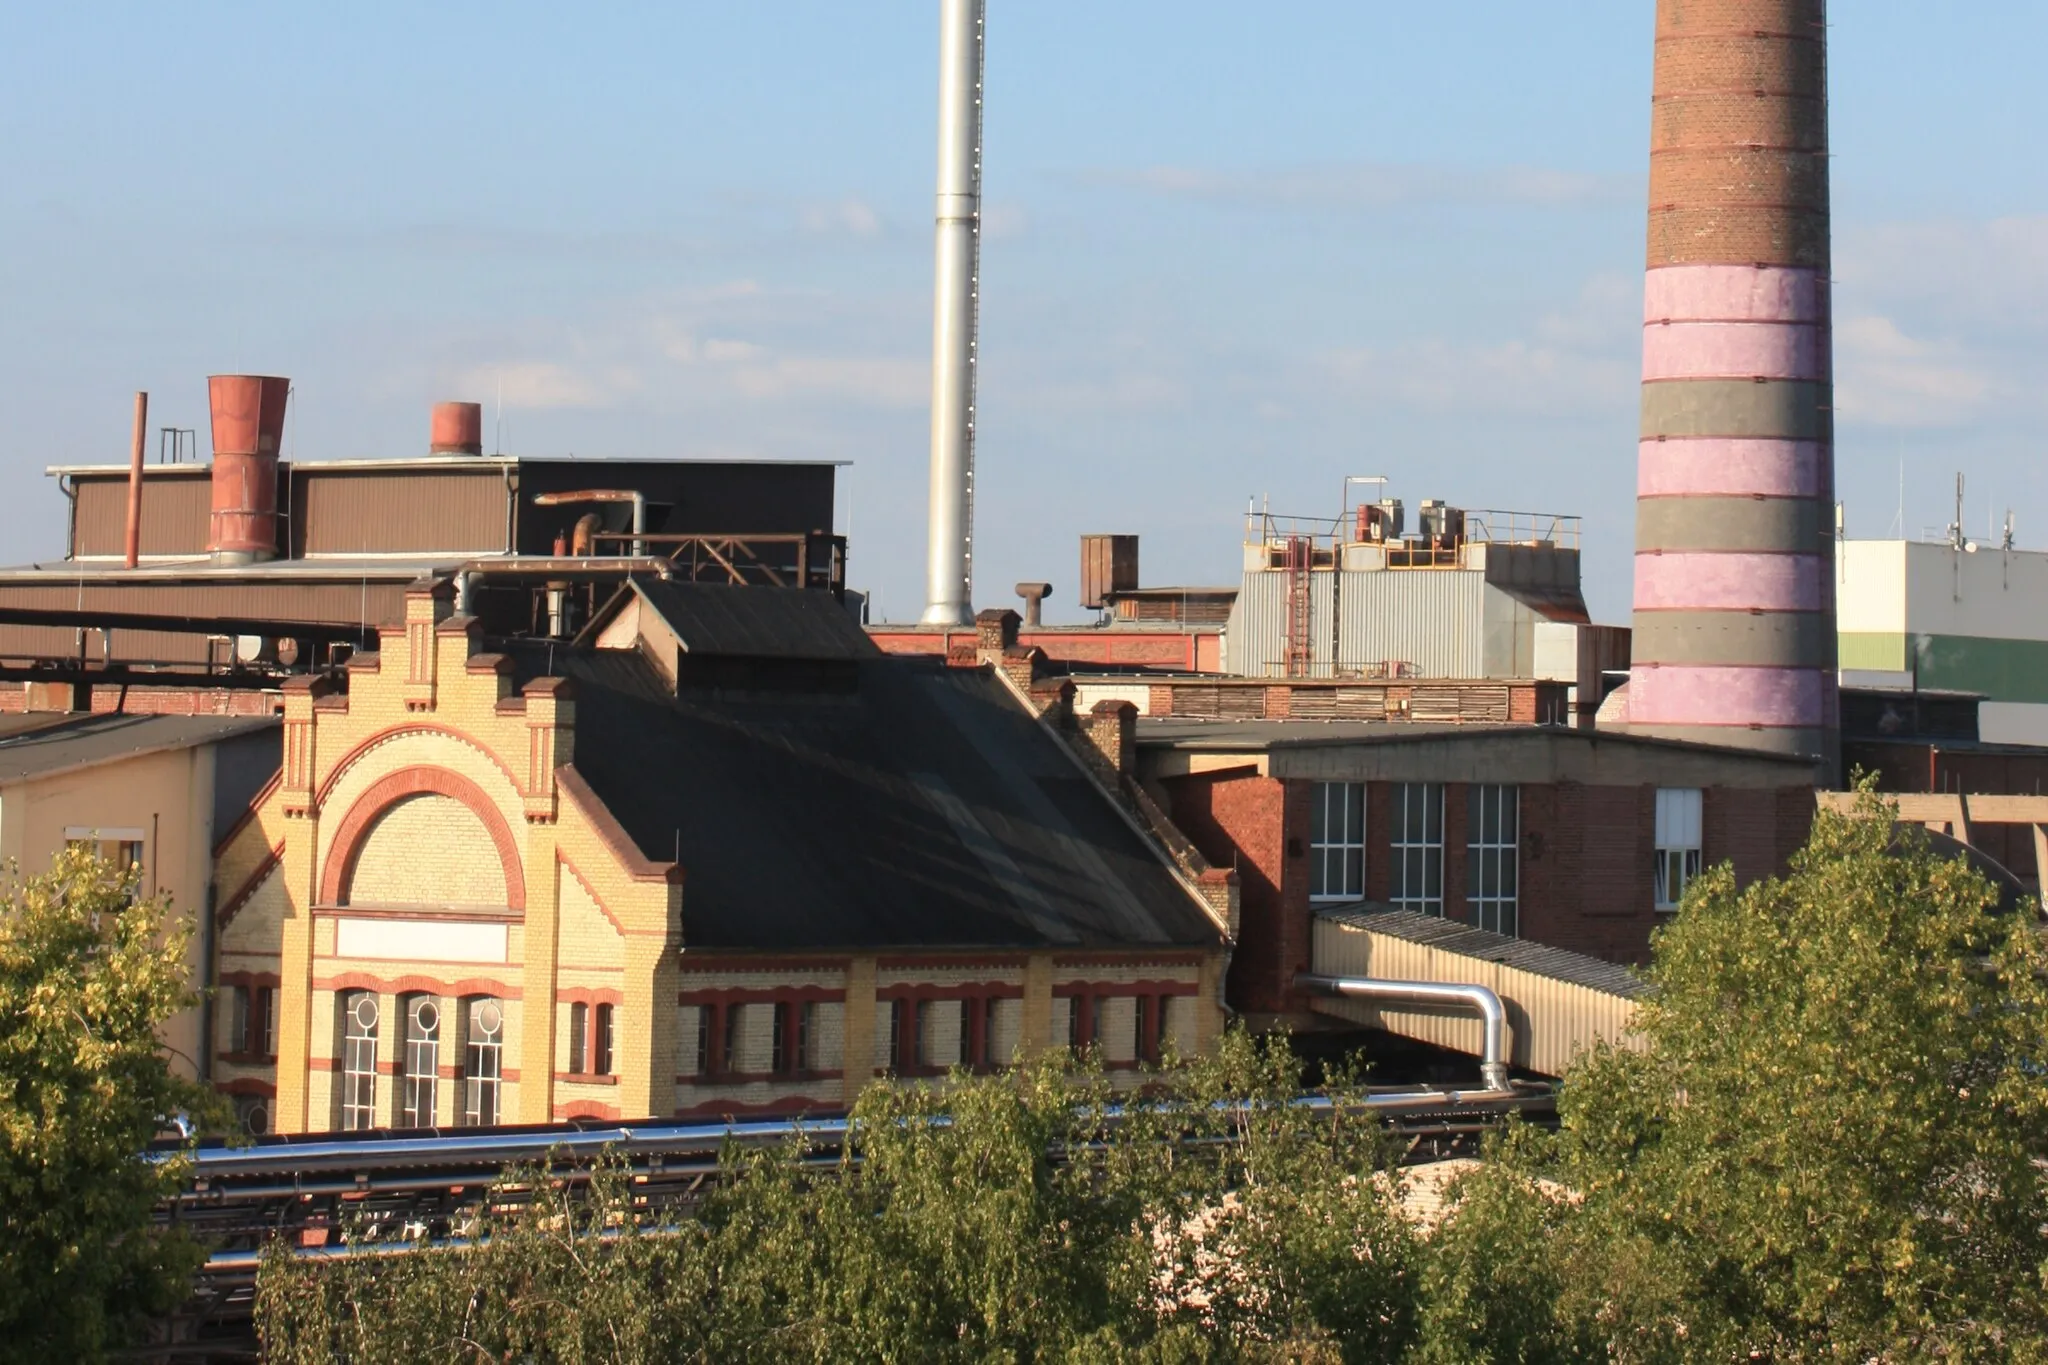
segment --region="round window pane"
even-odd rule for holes
[[[429,1033],[438,1027],[438,1004],[430,999],[421,999],[415,1003],[413,1010],[414,1020],[419,1029]]]
[[[477,1003],[472,1018],[473,1024],[477,1031],[487,1035],[495,1035],[500,1029],[502,1022],[502,1008],[496,1000],[485,1000]]]
[[[351,1009],[351,1014],[358,1027],[365,1031],[374,1030],[378,1022],[378,1001],[374,995],[362,995],[357,998]]]

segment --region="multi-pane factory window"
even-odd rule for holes
[[[615,1007],[607,1002],[594,1006],[591,1045],[591,1073],[598,1075],[612,1075],[614,1068],[615,1026]]]
[[[689,1074],[700,1077],[709,1075],[712,1038],[712,1006],[704,1004],[689,1004],[681,1007],[679,1018],[680,1028],[685,1048],[682,1055],[690,1060],[691,1068]]]
[[[806,1073],[817,1069],[818,1027],[818,1006],[816,1001],[806,1001],[795,1006],[797,1036],[795,1054],[795,1070]]]
[[[1676,910],[1688,885],[1700,870],[1702,853],[1703,795],[1699,788],[1665,788],[1656,791],[1654,874],[1655,909],[1666,911]]]
[[[771,1053],[773,1071],[778,1074],[788,1074],[796,1070],[794,1032],[792,1028],[791,1007],[779,1002],[769,1006],[772,1017]]]
[[[502,1003],[488,996],[467,1000],[467,1022],[464,1052],[464,1122],[471,1126],[489,1126],[499,1122],[502,1079],[502,1054],[504,1042],[504,1015]]]
[[[278,992],[275,986],[260,986],[251,992],[253,1002],[251,1035],[260,1056],[274,1060],[277,1055],[277,1011]]]
[[[1389,847],[1391,879],[1389,900],[1397,906],[1440,917],[1443,911],[1443,786],[1439,783],[1396,783],[1391,785],[1391,826]]]
[[[1475,784],[1468,787],[1468,894],[1474,926],[1512,937],[1518,934],[1519,787],[1513,785]]]
[[[276,1054],[276,987],[228,986],[227,1013],[228,1034],[225,1049],[228,1053],[274,1058]]]
[[[406,997],[402,1004],[405,1026],[405,1054],[400,1102],[402,1124],[408,1127],[430,1127],[435,1123],[439,1058],[440,1008],[434,997],[423,995]]]
[[[1361,899],[1364,894],[1365,832],[1365,785],[1361,783],[1312,783],[1310,798],[1310,896],[1312,900],[1340,901]]]
[[[251,991],[247,987],[233,986],[228,988],[228,1032],[224,1050],[231,1054],[245,1054],[250,1050],[251,1038]]]
[[[343,1041],[341,1063],[340,1126],[344,1131],[366,1130],[376,1126],[376,1070],[379,1011],[378,997],[371,991],[348,992],[342,999]]]

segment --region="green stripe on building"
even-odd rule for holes
[[[1842,669],[1897,672],[1916,671],[1919,687],[1978,693],[1993,701],[2038,704],[2048,703],[2048,641],[1995,639],[1969,636],[1843,632],[1839,637],[1839,665]]]

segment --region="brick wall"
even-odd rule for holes
[[[1226,984],[1228,1000],[1237,1010],[1262,1012],[1288,1009],[1288,985],[1294,971],[1307,969],[1309,945],[1306,861],[1307,783],[1288,784],[1252,773],[1232,773],[1168,779],[1169,816],[1213,865],[1236,869],[1240,880],[1240,928]]]

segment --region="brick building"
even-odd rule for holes
[[[454,586],[443,578],[416,585],[376,653],[355,656],[342,684],[322,676],[286,685],[283,771],[217,849],[219,981],[274,1005],[274,1024],[218,1038],[217,1081],[279,1131],[833,1110],[870,1076],[998,1065],[1048,1046],[1090,1041],[1124,1075],[1165,1049],[1200,1050],[1217,1035],[1235,883],[1171,848],[1118,793],[1115,768],[1062,704],[1070,689],[1033,700],[1027,663],[997,622],[975,667],[884,656],[829,592],[633,581],[576,641],[492,641],[453,608]]]
[[[1241,930],[1227,985],[1230,1004],[1256,1018],[1309,1018],[1292,978],[1309,967],[1316,911],[1367,902],[1419,911],[1612,961],[1643,961],[1650,933],[1699,869],[1728,859],[1744,882],[1772,874],[1804,840],[1814,807],[1814,765],[1795,758],[1556,727],[1315,722],[1149,720],[1137,722],[1138,773],[1178,827],[1211,862],[1235,869],[1240,879]]]

